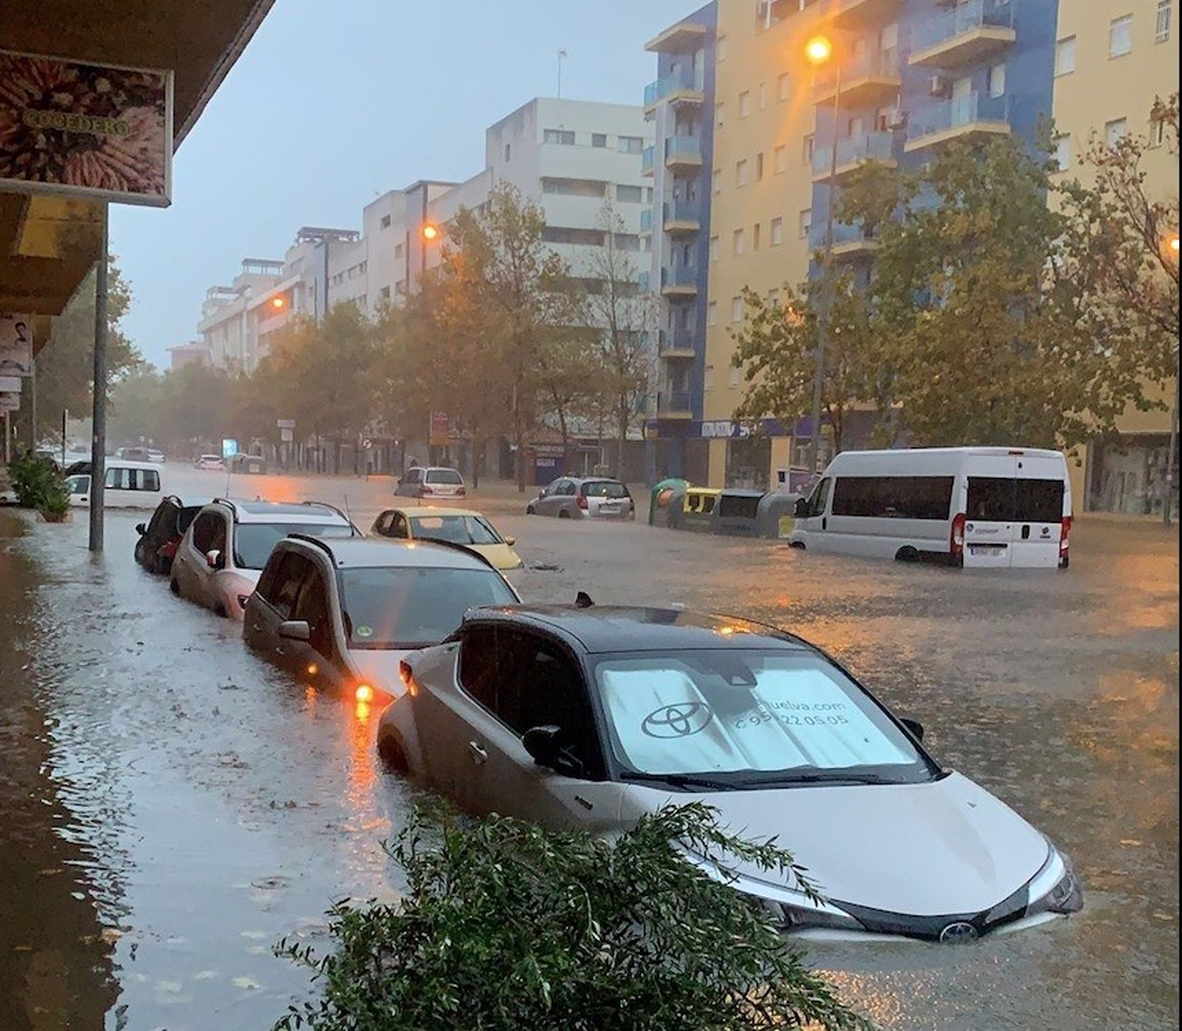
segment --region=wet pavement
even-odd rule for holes
[[[377,714],[293,682],[244,650],[237,625],[180,601],[130,560],[137,513],[110,514],[107,556],[93,562],[85,550],[85,513],[63,527],[0,512],[0,1028],[202,1031],[266,1028],[309,988],[305,974],[270,952],[284,934],[320,940],[324,910],[333,897],[390,897],[400,885],[378,842],[397,828],[407,809],[411,788],[378,766],[372,746]],[[932,753],[1007,801],[1070,853],[1087,890],[1085,912],[1068,921],[959,948],[912,944],[813,946],[810,958],[840,982],[851,1000],[893,1030],[1160,1029],[1178,1025],[1178,538],[1158,526],[1083,518],[1073,530],[1073,566],[1068,572],[973,573],[806,554],[769,542],[714,538],[647,527],[524,518],[520,501],[499,484],[477,500],[532,566],[518,586],[528,601],[568,601],[582,588],[599,601],[676,603],[779,622],[831,650],[897,711],[924,721]],[[234,476],[229,489],[241,497],[322,498],[347,507],[363,529],[390,499],[390,481]],[[195,494],[225,494],[227,477],[169,466],[167,489]]]

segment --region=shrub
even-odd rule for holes
[[[47,520],[58,521],[63,517],[68,509],[69,501],[63,476],[54,463],[47,458],[33,454],[27,454],[9,465],[9,469],[12,485],[20,505],[37,509]]]
[[[754,844],[719,831],[711,808],[693,804],[660,811],[610,843],[583,832],[554,832],[500,816],[473,823],[440,808],[419,808],[393,845],[383,846],[408,877],[407,893],[395,904],[338,902],[329,913],[335,952],[315,956],[313,947],[284,939],[275,951],[311,968],[321,996],[289,1011],[275,1031],[459,1031],[724,1031],[811,1026],[843,1031],[873,1026],[838,1001],[830,984],[804,966],[801,955],[765,920],[758,905],[684,860],[674,842],[698,855],[717,858],[726,853],[807,885],[790,854],[771,843]]]

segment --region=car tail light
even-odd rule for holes
[[[456,496],[461,497],[466,497],[466,488],[462,486],[457,489]]]
[[[426,496],[435,494],[433,488],[427,485],[423,485],[421,489],[421,496]]]
[[[1059,552],[1061,560],[1067,557],[1069,549],[1069,536],[1073,520],[1072,516],[1068,515],[1063,517],[1061,527],[1061,535]]]
[[[962,561],[964,552],[966,517],[965,513],[958,513],[953,519],[951,528],[950,551],[954,561]]]
[[[587,510],[589,506],[588,507],[588,502],[586,497],[580,494],[577,498],[577,507],[583,510]]]

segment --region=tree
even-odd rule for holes
[[[825,291],[831,287],[827,345],[822,386],[822,411],[833,430],[835,451],[842,451],[848,415],[854,404],[877,397],[879,361],[867,307],[867,299],[849,274],[834,273],[829,287],[818,277],[795,290],[785,286],[783,299],[775,304],[746,287],[744,291],[744,322],[732,334],[736,342],[732,365],[743,370],[746,386],[734,418],[754,424],[769,415],[788,427],[810,413],[815,376],[818,339],[817,306]]]
[[[711,859],[739,858],[812,891],[790,854],[771,843],[752,843],[718,830],[713,809],[697,803],[642,818],[634,829],[609,842],[586,832],[554,832],[498,816],[477,823],[419,809],[389,852],[406,874],[407,890],[395,905],[339,903],[332,908],[330,926],[338,951],[318,957],[311,947],[285,941],[276,950],[311,968],[322,991],[319,1000],[291,1007],[276,1029],[322,1031],[447,1031],[460,1027],[500,1031],[748,1031],[805,1026],[843,1031],[873,1026],[840,1003],[829,983],[803,966],[802,957],[769,922],[757,904],[687,862],[674,843]]]

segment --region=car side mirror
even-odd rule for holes
[[[545,495],[545,488],[539,489],[537,497],[541,500]]]
[[[300,642],[308,642],[310,638],[310,626],[306,620],[288,620],[280,623],[278,629],[278,635],[281,639]]]
[[[224,568],[224,560],[221,550],[213,549],[206,553],[205,557],[208,567],[213,570]]]
[[[794,518],[806,518],[808,515],[808,498],[798,498],[795,503],[794,508]]]
[[[565,750],[561,745],[562,729],[553,725],[529,728],[522,737],[522,745],[537,765],[549,768],[555,772],[563,775],[579,777],[583,775],[582,764]]]
[[[924,728],[923,724],[916,720],[904,717],[899,720],[916,740],[922,742],[924,735]]]
[[[146,532],[146,524],[140,521],[135,528],[138,535],[143,536]]]
[[[504,542],[507,546],[511,547],[515,545],[516,541],[515,537],[505,537]]]

